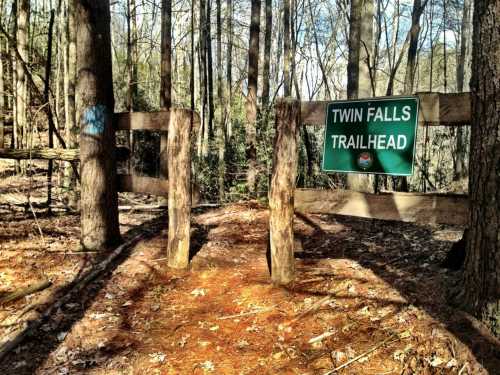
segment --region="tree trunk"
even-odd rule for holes
[[[208,109],[208,126],[207,131],[208,139],[206,139],[206,144],[213,139],[214,133],[213,129],[214,111],[213,84],[213,64],[212,49],[211,26],[211,6],[212,0],[206,0],[207,7],[206,8],[206,31],[205,35],[206,39],[206,47],[207,63],[206,67],[207,71]]]
[[[97,250],[121,241],[118,222],[115,149],[115,134],[111,119],[114,109],[110,28],[110,10],[109,0],[76,0],[77,35],[77,69],[78,75],[76,91],[76,101],[78,109],[80,125],[81,175],[81,242],[84,249]]]
[[[169,179],[168,184],[168,240],[167,244],[168,262],[169,267],[176,268],[187,268],[189,264],[190,234],[191,187],[190,178],[191,171],[190,150],[191,113],[185,110],[177,109],[171,109],[171,116],[169,124],[167,154]]]
[[[223,90],[224,92],[223,83],[223,75],[222,52],[222,30],[221,7],[221,0],[217,0],[216,4],[217,8],[216,19],[217,17],[217,90],[217,94],[219,101],[219,111],[220,115],[217,128],[218,158],[218,193],[220,202],[224,201],[225,167],[225,129],[226,115],[224,109],[225,108]]]
[[[297,141],[300,124],[300,102],[296,100],[284,100],[276,104],[276,127],[274,144],[273,167],[269,196],[270,217],[269,219],[270,231],[271,277],[274,283],[284,285],[294,280],[295,274],[293,221],[294,215],[294,194],[298,160]]]
[[[227,54],[226,59],[227,89],[226,112],[227,121],[226,132],[226,139],[231,141],[232,135],[232,120],[231,116],[232,110],[232,61],[233,39],[233,25],[232,21],[233,17],[233,13],[232,0],[226,0],[227,13],[226,18],[227,30]]]
[[[16,63],[16,115],[17,119],[16,123],[17,127],[16,132],[16,148],[24,148],[25,138],[27,126],[27,116],[28,106],[26,101],[28,97],[27,88],[27,81],[25,72],[22,65],[22,62],[18,60]],[[30,4],[29,0],[17,0],[17,22],[16,33],[17,47],[20,58],[24,61],[28,61],[28,31],[30,8]],[[25,164],[21,163],[20,165],[22,174],[25,172]]]
[[[172,64],[171,60],[172,52],[171,18],[172,16],[172,5],[171,0],[162,0],[161,25],[161,72],[160,95],[160,106],[163,108],[170,108],[172,103],[171,95],[172,69]]]
[[[127,86],[126,107],[129,112],[137,111],[138,93],[138,45],[137,22],[137,5],[135,0],[127,0],[127,59],[126,63],[127,71]],[[134,131],[126,131],[126,147],[134,152]],[[132,173],[133,166],[131,158],[127,162],[128,173]]]
[[[191,0],[190,17],[190,24],[191,28],[190,37],[190,61],[191,65],[190,70],[190,81],[189,85],[190,89],[190,108],[193,113],[195,110],[195,64],[195,36],[194,38],[195,32],[195,12],[194,14],[195,6],[195,0]]]
[[[362,0],[362,13],[360,31],[359,60],[358,64],[359,68],[358,87],[358,98],[367,98],[372,96],[372,82],[370,68],[370,63],[373,46],[373,32],[374,10],[374,0]]]
[[[172,4],[171,0],[162,0],[161,17],[161,70],[160,75],[161,79],[160,86],[160,106],[164,109],[170,109],[172,105],[172,88],[171,90],[172,82]],[[160,178],[166,179],[168,178],[167,153],[168,135],[163,132],[160,136]],[[164,200],[164,198],[160,197],[160,201]]]
[[[198,156],[208,157],[208,134],[206,112],[208,99],[207,59],[206,35],[207,31],[206,6],[206,0],[199,0],[199,28],[200,32],[199,37],[199,65],[200,87],[200,100],[201,104],[200,123],[200,129],[198,135],[198,146],[197,148]]]
[[[77,148],[78,142],[78,132],[76,108],[75,101],[76,62],[76,32],[75,5],[73,0],[68,0],[67,14],[68,16],[66,30],[67,38],[67,59],[68,63],[67,76],[67,107],[65,132],[66,144],[69,149]],[[65,182],[64,184],[68,191],[68,206],[76,206],[77,201],[76,188],[76,177],[70,164],[67,162],[65,169]]]
[[[457,65],[457,74],[456,79],[458,92],[463,92],[464,90],[465,82],[468,87],[468,75],[469,69],[465,68],[469,66],[469,62],[468,58],[470,49],[470,22],[471,0],[464,0],[461,31],[460,53]],[[458,126],[456,134],[456,155],[454,167],[454,180],[457,181],[466,176],[467,176],[466,163],[465,165],[466,142],[466,131]]]
[[[421,0],[414,0],[412,14],[412,24],[409,33],[409,45],[407,57],[407,62],[404,85],[404,91],[405,95],[412,95],[414,90],[415,75],[417,56],[420,28],[420,18],[424,10],[428,0],[424,0],[424,4],[422,6]],[[393,177],[394,186],[396,191],[408,191],[408,181],[407,177],[403,176],[401,177]]]
[[[290,0],[284,0],[283,5],[283,21],[284,29],[283,34],[284,68],[283,76],[284,82],[284,96],[287,97],[291,95],[291,76],[290,72],[291,58],[291,41],[290,18]]]
[[[262,74],[263,78],[262,95],[262,104],[263,110],[267,111],[267,107],[269,102],[270,80],[270,62],[271,54],[272,32],[272,0],[265,0],[265,24],[264,47],[264,53],[263,70]]]
[[[361,27],[362,5],[362,0],[351,0],[349,23],[348,56],[347,75],[347,95],[348,99],[356,99],[358,96],[359,70],[359,55],[360,49]]]
[[[51,10],[49,25],[48,36],[47,50],[45,74],[44,100],[46,105],[50,105],[49,93],[50,87],[50,78],[52,59],[52,41],[55,12],[54,10]],[[53,165],[53,161],[49,160],[48,164],[47,183],[47,205],[49,214],[51,213],[52,193],[52,185]],[[54,133],[53,135],[54,123],[53,126],[49,126],[48,143],[49,148],[54,148]],[[49,121],[53,120],[49,117]]]
[[[323,61],[323,59],[320,53],[318,36],[317,34],[315,22],[315,18],[313,14],[313,9],[312,5],[311,0],[308,0],[309,13],[311,25],[316,56],[320,70],[321,71],[323,84],[325,85],[325,88],[327,99],[331,100],[331,93],[328,81],[328,77]]]
[[[415,81],[415,71],[416,67],[417,53],[420,29],[420,18],[426,6],[427,0],[426,0],[422,6],[421,0],[414,0],[412,14],[412,24],[410,30],[410,40],[407,58],[407,63],[405,75],[404,88],[404,92],[407,96],[413,94],[414,89],[413,89]]]
[[[500,112],[498,106],[500,95],[500,66],[497,61],[500,54],[500,3],[496,0],[477,0],[474,5],[472,66],[474,67],[471,80],[472,107],[470,177],[469,184],[470,214],[470,231],[467,237],[466,260],[463,283],[464,295],[459,298],[466,308],[481,320],[496,336],[500,337],[500,173]]]
[[[371,51],[372,47],[373,19],[373,0],[352,0],[350,14],[349,51],[347,73],[347,95],[349,99],[363,98],[370,97],[372,92],[369,65]],[[349,173],[347,176],[347,185],[349,189],[366,192],[375,192],[375,179],[373,175]]]
[[[252,0],[251,5],[251,13],[250,34],[248,58],[248,92],[246,102],[246,117],[247,121],[246,132],[246,157],[248,165],[247,178],[247,184],[251,197],[255,194],[256,188],[257,166],[256,133],[257,111],[258,113],[257,102],[258,72],[259,54],[260,24],[260,14],[261,0]]]
[[[4,79],[6,71],[4,67],[6,59],[6,55],[4,49],[3,37],[0,37],[0,148],[4,148],[4,118],[6,110],[5,96],[4,95],[5,90]]]

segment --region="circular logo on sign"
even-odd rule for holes
[[[358,157],[357,161],[358,165],[361,169],[366,170],[368,169],[372,166],[373,162],[373,157],[371,153],[369,152],[362,152]]]

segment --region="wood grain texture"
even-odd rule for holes
[[[415,95],[418,96],[420,101],[419,118],[419,125],[434,126],[440,125],[445,126],[469,125],[471,118],[470,93],[454,93],[450,94],[434,93],[419,93]],[[312,102],[301,102],[301,118],[302,124],[321,126],[325,125],[326,112],[327,104],[332,101],[314,101]],[[395,98],[395,95],[390,98]]]
[[[19,160],[28,159],[56,160],[71,161],[79,161],[80,157],[80,149],[53,149],[49,148],[37,149],[6,149],[0,148],[0,158],[13,159]]]
[[[270,220],[271,277],[274,283],[281,285],[287,284],[294,280],[295,274],[294,247],[293,221],[294,211],[294,194],[298,160],[297,145],[298,130],[300,123],[300,101],[287,99],[279,101],[276,105],[276,128],[274,144],[273,167],[269,196]]]
[[[149,112],[129,112],[115,113],[113,118],[115,130],[140,130],[163,131],[167,132],[168,130],[170,115],[170,111],[164,110],[163,111]],[[193,125],[199,124],[200,120],[198,113],[193,113]]]
[[[168,192],[168,181],[166,180],[156,178],[140,176],[132,175],[118,175],[118,191],[123,192],[132,192],[145,194],[149,194],[161,196],[167,196]]]
[[[390,193],[372,194],[346,190],[296,189],[295,194],[295,210],[306,213],[336,214],[378,219],[420,223],[421,224],[440,224],[467,225],[469,211],[468,206],[468,199],[466,195],[439,194],[409,193]]]
[[[168,127],[170,115],[170,111],[159,111],[155,112],[131,112],[115,113],[113,118],[116,131],[117,130],[141,130],[164,131],[168,131]]]
[[[191,202],[191,167],[190,148],[191,116],[192,112],[188,110],[178,109],[172,109],[168,132],[167,157],[168,174],[169,178],[168,183],[168,237],[167,248],[168,266],[174,268],[187,268],[189,264],[190,236]]]

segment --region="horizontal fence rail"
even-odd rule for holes
[[[468,200],[467,195],[388,192],[376,194],[365,193],[347,190],[295,189],[295,210],[303,213],[335,214],[377,219],[419,223],[420,224],[437,224],[466,225],[468,218]]]
[[[133,112],[115,113],[113,116],[113,123],[115,131],[129,130],[156,131],[168,132],[170,121],[172,115],[172,111],[159,111],[155,112]],[[0,148],[0,158],[19,160],[56,160],[72,162],[78,162],[80,159],[80,149],[47,148],[27,149],[12,149]],[[168,196],[168,180],[163,178],[156,178],[144,176],[130,175],[118,175],[118,191],[123,192],[130,192],[163,196]],[[180,117],[183,122],[193,127],[200,125],[200,118],[198,114],[186,109],[173,109],[178,122]],[[160,153],[160,158],[164,158],[166,168],[166,150]]]
[[[10,149],[0,148],[0,158],[12,159],[17,160],[27,160],[31,159],[50,160],[75,161],[79,161],[80,157],[80,149],[61,149],[51,148],[29,149]]]
[[[167,180],[149,177],[132,175],[118,175],[118,192],[130,192],[163,196],[168,196],[168,182]]]
[[[426,126],[457,126],[470,125],[471,117],[470,93],[453,93],[449,94],[437,93],[417,93],[416,95],[419,99],[419,125]],[[325,125],[326,110],[327,105],[333,101],[313,101],[311,102],[301,102],[301,120],[302,124],[321,126]],[[397,98],[397,96],[392,96],[389,98]]]

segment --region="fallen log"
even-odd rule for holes
[[[16,347],[28,336],[40,327],[46,319],[47,319],[72,298],[79,294],[88,285],[105,271],[113,261],[115,261],[122,253],[126,249],[138,243],[145,236],[144,232],[135,236],[115,249],[105,260],[98,264],[84,276],[75,282],[72,288],[66,294],[59,298],[43,312],[39,313],[37,317],[22,323],[22,327],[5,336],[0,338],[0,361],[11,351]]]
[[[20,160],[33,159],[52,160],[75,161],[79,161],[79,149],[57,149],[53,148],[35,149],[10,149],[0,148],[0,158]]]
[[[51,286],[52,282],[48,280],[44,280],[44,281],[28,287],[18,289],[18,290],[8,293],[0,298],[0,305],[17,300],[18,299],[43,290]]]

